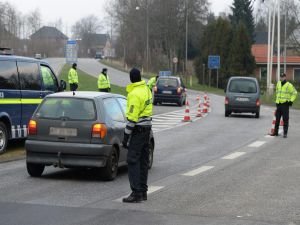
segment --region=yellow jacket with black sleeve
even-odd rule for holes
[[[153,111],[152,98],[152,94],[148,86],[147,86],[145,81],[139,81],[141,82],[136,82],[129,85],[128,85],[126,89],[128,93],[127,99],[126,116],[128,121],[125,129],[125,133],[127,134],[131,134],[135,126],[151,126],[152,124],[152,118],[151,118]]]
[[[105,76],[103,73],[101,73],[98,78],[98,89],[105,89],[110,88],[110,81],[108,75]]]
[[[68,80],[69,84],[78,84],[79,80],[78,82],[78,76],[77,71],[73,68],[72,67],[69,71],[68,76]]]
[[[281,81],[279,81],[277,82],[276,91],[276,104],[282,104],[288,102],[294,102],[297,96],[297,91],[291,83],[287,81],[287,82],[283,83],[285,84],[283,86]]]

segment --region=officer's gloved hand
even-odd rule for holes
[[[122,143],[122,144],[124,148],[128,148],[128,143],[130,135],[125,133],[124,132],[124,137]]]

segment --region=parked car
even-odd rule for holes
[[[118,166],[126,165],[127,149],[123,148],[121,144],[123,137],[126,124],[125,110],[126,106],[126,98],[121,95],[97,92],[76,92],[74,96],[72,91],[48,95],[42,102],[33,115],[29,123],[29,130],[28,137],[25,143],[27,171],[32,176],[37,177],[41,176],[44,170],[45,166],[53,166],[63,168],[83,167],[100,169],[100,175],[107,180],[113,180],[117,175]],[[151,131],[149,159],[149,169],[152,167],[154,146],[155,144],[153,135]]]
[[[0,154],[6,150],[8,140],[13,139],[24,139],[27,135],[27,125],[35,109],[45,96],[52,93],[62,91],[66,88],[66,82],[62,81],[58,82],[58,80],[49,64],[43,61],[31,58],[21,57],[13,55],[0,55]]]
[[[160,104],[165,102],[168,103],[176,103],[180,106],[184,105],[186,101],[186,89],[184,84],[181,78],[180,77],[170,76],[164,76],[158,78],[156,85],[153,89],[154,94],[154,98],[153,103],[155,106],[158,102]]]
[[[237,113],[254,113],[256,118],[259,118],[260,114],[260,88],[257,79],[252,77],[231,77],[228,82],[227,87],[225,90],[226,95],[225,98],[225,117],[228,117],[232,112]]]

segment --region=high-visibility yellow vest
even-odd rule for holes
[[[282,86],[281,80],[277,82],[276,91],[276,104],[283,103],[287,102],[288,101],[294,102],[297,96],[297,91],[294,87],[290,82],[287,82]]]
[[[110,88],[110,81],[108,75],[105,76],[103,73],[101,73],[98,78],[98,89],[105,89]]]
[[[78,82],[78,76],[77,71],[73,68],[72,67],[69,71],[68,76],[68,80],[69,84],[78,84],[79,80]]]
[[[155,86],[156,82],[156,77],[151,77],[153,78],[149,79],[149,82],[148,80],[147,84],[151,91],[154,86]]]
[[[138,123],[141,118],[144,118],[151,117],[153,112],[152,98],[152,94],[148,86],[147,86],[145,81],[139,81],[141,82],[136,82],[129,85],[128,85],[126,89],[128,93],[127,99],[126,116],[128,120]]]

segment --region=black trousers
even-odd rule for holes
[[[106,88],[102,89],[98,89],[100,93],[101,92],[110,92],[110,88]]]
[[[275,134],[278,134],[279,124],[280,126],[280,121],[281,117],[283,118],[284,126],[283,125],[284,134],[287,134],[288,130],[289,122],[289,105],[286,103],[282,103],[284,104],[277,104],[276,116],[275,129]]]
[[[135,127],[131,136],[129,143],[127,158],[128,168],[128,174],[130,185],[132,192],[136,193],[147,192],[148,190],[147,182],[148,178],[149,151],[149,144],[151,127],[146,127],[139,126],[141,127]]]
[[[76,91],[78,87],[78,84],[76,83],[71,83],[70,86],[70,91]]]

